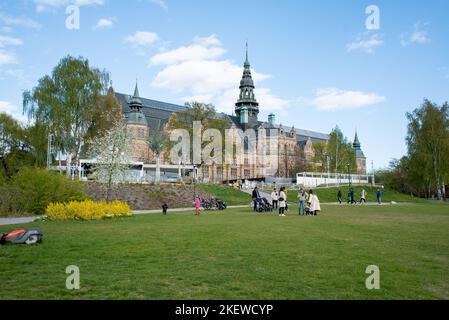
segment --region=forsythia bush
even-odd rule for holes
[[[105,218],[124,217],[132,216],[132,212],[127,203],[116,200],[110,203],[102,202],[96,202],[89,200],[85,201],[74,201],[66,203],[52,203],[47,207],[46,212],[48,219],[53,220],[100,220]]]

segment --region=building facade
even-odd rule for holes
[[[319,141],[327,142],[329,138],[328,134],[285,126],[276,123],[275,115],[270,113],[266,122],[259,119],[259,104],[256,98],[255,87],[251,72],[251,67],[248,57],[248,51],[246,51],[246,57],[243,68],[243,74],[239,86],[240,92],[235,105],[235,115],[220,113],[219,116],[227,120],[229,128],[245,130],[252,129],[256,132],[265,129],[267,142],[271,146],[276,145],[276,157],[270,160],[278,163],[261,164],[250,161],[245,154],[242,155],[243,159],[235,159],[229,164],[222,164],[202,165],[197,168],[196,177],[205,182],[212,183],[218,183],[231,180],[245,180],[262,179],[268,177],[286,178],[295,176],[297,172],[306,171],[313,166],[314,151],[313,144]],[[133,96],[117,93],[116,96],[121,105],[127,121],[129,132],[132,138],[134,148],[133,160],[144,163],[153,164],[155,159],[149,148],[149,139],[152,133],[159,130],[163,131],[167,130],[167,125],[172,115],[184,111],[187,107],[139,97],[137,83]],[[356,151],[357,173],[366,174],[366,159],[361,149],[360,143],[356,134],[353,146]],[[162,160],[162,166],[169,168],[174,165]],[[275,171],[268,172],[265,167],[276,167]],[[245,143],[252,143],[252,141],[245,141]]]

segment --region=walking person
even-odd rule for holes
[[[356,203],[354,197],[355,199],[354,192],[353,188],[351,188],[348,194],[348,203],[352,204]]]
[[[364,188],[362,188],[361,193],[360,205],[361,204],[365,204],[366,202],[366,192]]]
[[[256,211],[257,209],[257,204],[260,199],[260,194],[257,186],[253,189],[252,193],[253,207],[253,211]]]
[[[310,205],[310,210],[312,214],[312,215],[317,216],[317,214],[321,211],[320,202],[318,197],[316,194],[315,195],[311,189],[310,192],[310,199],[309,197]]]
[[[337,198],[340,205],[342,204],[342,193],[341,189],[339,189],[337,194]]]
[[[380,189],[381,188],[377,188],[377,200],[379,205],[382,204],[382,193]]]
[[[165,201],[162,206],[163,215],[167,215],[168,207],[168,205]]]
[[[199,197],[197,196],[194,203],[195,207],[195,215],[200,215],[200,213],[201,201]]]
[[[279,193],[279,216],[284,217],[285,217],[286,198],[285,190],[284,186],[283,188],[282,186]]]
[[[299,215],[304,215],[306,214],[305,209],[305,203],[309,196],[307,192],[306,193],[302,187],[298,193],[298,207]]]
[[[276,188],[275,187],[272,193],[271,192],[272,205],[273,209],[277,209],[278,207],[278,203],[279,195]]]
[[[287,214],[288,210],[288,191],[286,187],[282,187],[284,188],[285,198],[285,211]]]

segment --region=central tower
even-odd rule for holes
[[[258,122],[259,105],[255,98],[254,89],[255,89],[254,82],[252,78],[250,64],[248,57],[248,45],[246,42],[246,59],[244,65],[244,69],[242,79],[240,82],[240,94],[238,99],[235,105],[235,114],[239,117],[240,123],[244,129],[250,127],[254,127]]]

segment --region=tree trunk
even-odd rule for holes
[[[158,154],[156,157],[156,182],[159,182],[160,180],[160,157]]]

